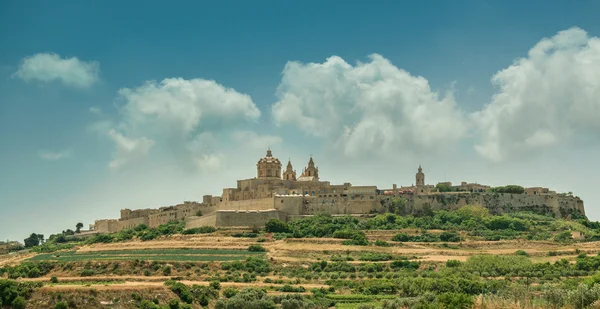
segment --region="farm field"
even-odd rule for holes
[[[530,226],[518,231],[507,229],[497,233],[509,236],[496,240],[488,240],[469,230],[454,229],[409,229],[403,228],[365,229],[360,226],[377,219],[314,217],[290,224],[287,229],[299,229],[293,224],[304,224],[300,229],[311,236],[293,237],[290,233],[261,230],[219,229],[209,233],[185,235],[179,233],[167,234],[145,241],[135,237],[122,241],[105,237],[72,245],[46,244],[37,252],[0,258],[0,279],[28,292],[27,308],[53,308],[63,301],[69,303],[68,308],[152,308],[157,309],[174,308],[354,308],[358,309],[391,308],[491,308],[498,306],[509,308],[558,308],[549,302],[558,302],[568,308],[592,307],[600,297],[600,289],[594,282],[600,282],[600,242],[594,240],[596,229],[578,226],[590,237],[577,241],[573,239],[557,240],[566,233],[550,226],[575,226],[580,223],[550,219],[527,221],[505,215],[506,224],[512,226],[524,222]],[[540,233],[540,225],[545,226],[546,239],[531,239]],[[580,302],[574,293],[585,296]],[[499,220],[494,216],[490,216],[489,220]]]

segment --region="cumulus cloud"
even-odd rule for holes
[[[253,131],[243,131],[239,130],[232,133],[232,137],[235,142],[239,144],[243,144],[245,147],[258,150],[264,150],[275,145],[282,143],[282,138],[278,136],[274,135],[261,135]]]
[[[556,33],[554,37],[543,39],[530,49],[527,57],[515,61],[513,65],[496,73],[491,80],[499,89],[487,106],[481,112],[475,113],[473,117],[478,126],[481,139],[476,147],[479,154],[496,162],[507,158],[530,154],[554,146],[565,143],[576,133],[597,132],[600,127],[600,64],[600,40],[596,37],[589,37],[585,31],[579,28],[573,28]]]
[[[49,161],[55,161],[67,158],[71,156],[73,152],[69,149],[65,149],[67,150],[58,151],[46,150],[40,150],[38,151],[38,155],[41,159]]]
[[[109,164],[109,168],[112,170],[116,170],[133,161],[137,160],[147,155],[149,150],[155,143],[154,141],[145,137],[141,137],[136,139],[129,138],[111,128],[108,133],[109,137],[113,140],[116,146],[116,150],[114,154],[113,159]]]
[[[331,139],[347,156],[355,156],[379,154],[388,155],[399,152],[412,152],[418,154],[442,149],[461,139],[468,132],[463,113],[457,109],[453,95],[450,91],[442,95],[430,89],[429,83],[425,78],[414,76],[403,70],[398,68],[382,56],[373,53],[367,63],[357,63],[354,67],[339,57],[333,55],[323,63],[308,63],[290,62],[284,67],[282,80],[277,90],[278,101],[271,108],[276,125],[293,125],[309,135]]]
[[[148,81],[141,86],[133,89],[126,88],[119,90],[119,98],[123,103],[120,109],[121,118],[117,126],[122,131],[124,136],[144,136],[148,137],[159,146],[166,149],[176,157],[179,163],[187,163],[202,170],[213,170],[222,165],[222,157],[219,152],[220,143],[219,139],[224,132],[232,131],[246,124],[256,123],[261,114],[259,110],[248,95],[223,86],[211,80],[199,79],[167,78],[160,82]]]
[[[16,76],[27,82],[35,80],[45,82],[59,81],[68,86],[80,88],[88,88],[98,80],[99,68],[99,62],[88,62],[82,61],[75,57],[69,58],[63,58],[59,55],[54,53],[39,53],[32,56],[27,57],[23,59],[15,76]]]

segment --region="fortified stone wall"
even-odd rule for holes
[[[274,209],[263,211],[264,210],[247,211],[234,211],[220,210],[216,211],[216,226],[221,227],[260,227],[265,225],[268,220],[275,219],[286,221],[286,214]]]
[[[185,228],[187,229],[196,228],[204,226],[217,226],[216,223],[216,212],[212,212],[212,213],[206,215],[200,216],[195,216],[187,217],[185,223],[186,223]]]
[[[118,220],[114,219],[104,219],[102,220],[96,220],[95,223],[95,229],[100,233],[113,233],[119,230],[118,228],[119,226]]]
[[[144,224],[149,227],[149,218],[147,217],[140,217],[138,218],[131,219],[125,220],[120,220],[119,219],[117,228],[118,230],[113,232],[117,232],[123,229],[134,228],[139,225]]]
[[[454,210],[466,205],[481,205],[489,209],[491,214],[501,214],[509,212],[522,211],[530,211],[541,214],[554,214],[558,217],[563,217],[572,211],[577,211],[583,213],[583,202],[577,198],[573,197],[564,197],[553,194],[543,195],[483,193],[452,193],[447,194],[417,195],[408,198],[406,213],[420,214],[430,210]]]
[[[217,205],[217,210],[269,210],[274,208],[273,198],[264,198],[260,199],[249,200],[231,201],[224,201],[218,204]]]

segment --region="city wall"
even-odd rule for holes
[[[216,226],[216,212],[212,212],[212,213],[206,215],[200,216],[195,216],[187,217],[185,223],[185,227],[186,229],[197,228],[204,226]]]
[[[409,198],[407,205],[406,213],[421,214],[430,210],[455,210],[465,205],[481,205],[489,209],[490,213],[495,214],[500,214],[519,211],[530,211],[541,214],[553,214],[558,217],[566,217],[574,211],[584,214],[583,206],[583,202],[579,199],[575,197],[561,196],[554,194],[531,195],[525,194],[474,193],[448,193],[446,194],[416,195]]]
[[[224,201],[217,204],[217,210],[269,210],[274,208],[273,201],[273,197],[269,198],[265,198],[248,200],[232,201]]]
[[[269,210],[261,210],[239,211],[234,211],[220,210],[216,212],[216,226],[221,227],[260,227],[265,225],[265,223],[271,219],[276,219],[284,221],[287,221],[286,214],[274,209]]]

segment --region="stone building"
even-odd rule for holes
[[[204,195],[201,203],[191,202],[155,209],[121,210],[121,219],[97,220],[93,226],[96,233],[111,233],[143,224],[154,227],[173,221],[185,221],[187,228],[209,225],[226,227],[231,226],[245,226],[255,227],[263,225],[271,218],[286,220],[319,213],[363,215],[386,212],[387,203],[392,199],[403,197],[406,201],[405,213],[417,214],[436,209],[452,210],[467,205],[481,205],[489,209],[491,213],[501,213],[515,211],[532,211],[540,213],[553,213],[558,216],[566,217],[575,212],[585,214],[582,201],[577,197],[557,193],[546,188],[527,188],[524,194],[493,194],[487,193],[489,186],[464,182],[456,186],[446,183],[454,192],[438,193],[435,186],[426,184],[423,169],[419,165],[415,178],[415,184],[408,186],[398,186],[393,183],[393,189],[381,190],[374,186],[354,186],[349,182],[333,185],[329,182],[320,180],[319,169],[311,155],[306,166],[298,177],[290,159],[282,172],[282,162],[268,149],[265,156],[259,159],[256,165],[256,177],[239,180],[236,187],[224,188],[221,196]]]

